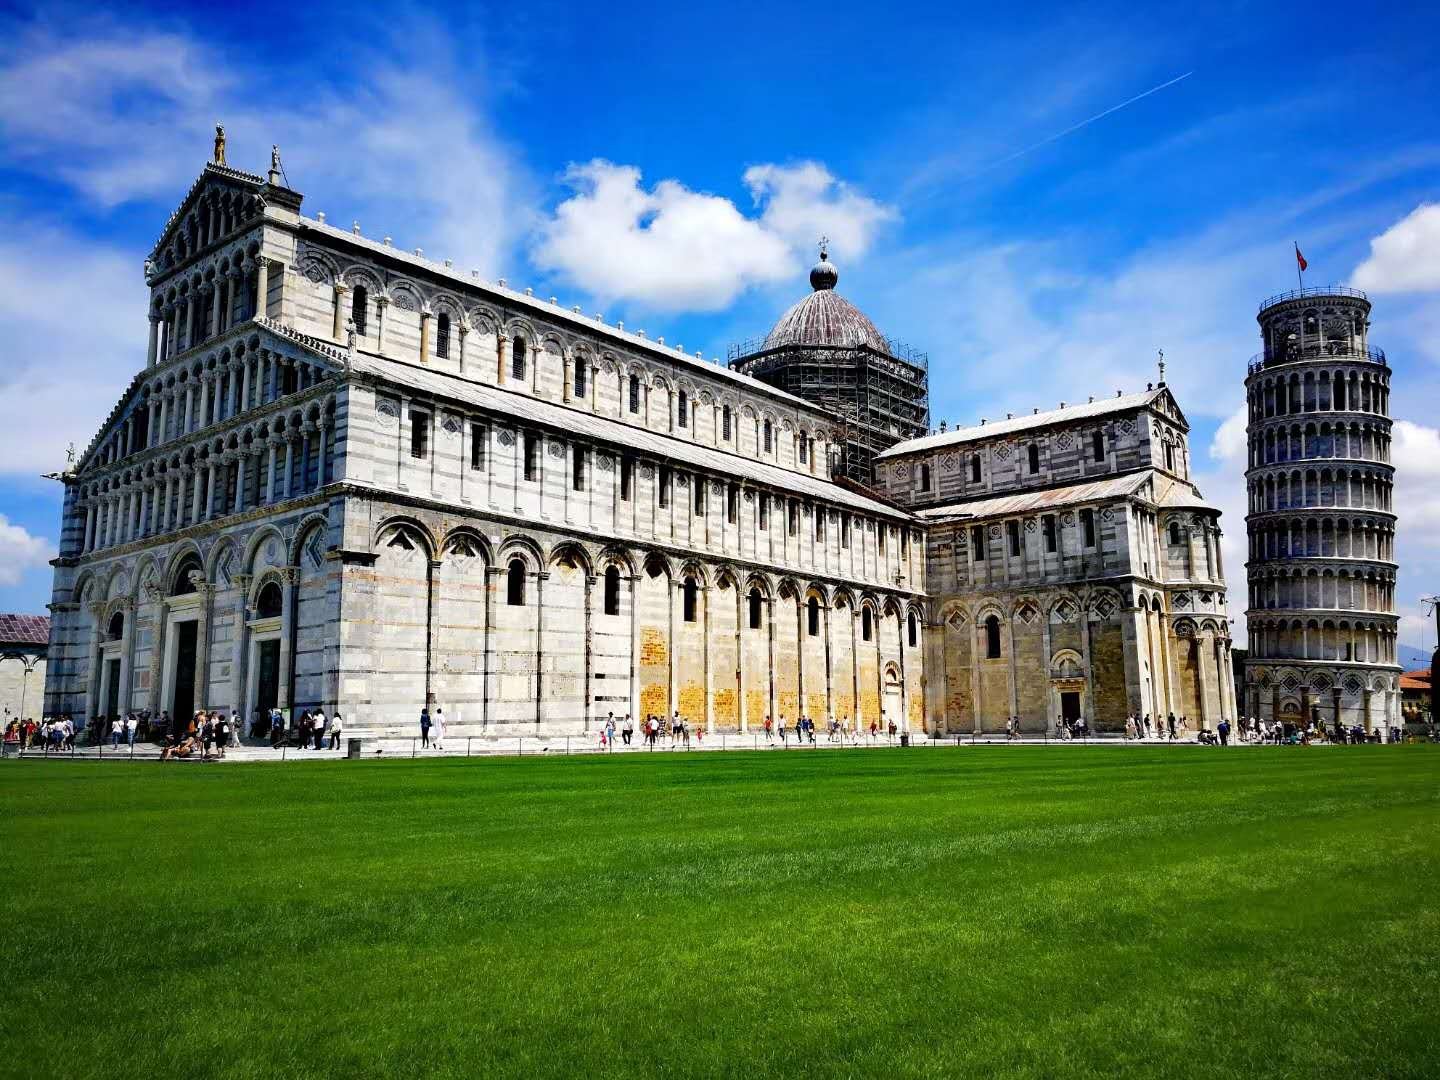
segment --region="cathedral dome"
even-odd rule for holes
[[[783,314],[765,339],[764,350],[795,346],[831,346],[852,348],[866,346],[882,353],[889,353],[889,347],[885,338],[866,315],[833,290],[839,274],[822,249],[819,263],[810,271],[810,281],[814,291]]]

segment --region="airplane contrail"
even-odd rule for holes
[[[1042,140],[988,164],[971,174],[973,176],[1003,165],[1052,143],[1143,99],[1176,84],[1192,75],[1192,70],[1147,90]]]

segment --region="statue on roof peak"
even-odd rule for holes
[[[215,127],[215,132],[213,158],[215,164],[222,165],[226,165],[225,149],[226,141],[226,137],[223,125],[218,122]]]

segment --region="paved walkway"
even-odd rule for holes
[[[742,751],[807,752],[844,749],[901,749],[899,737],[880,736],[842,743],[828,741],[819,733],[814,744],[799,744],[792,736],[784,745],[778,737],[768,744],[763,734],[719,734],[691,740],[690,746],[661,737],[653,749],[643,744],[637,735],[632,745],[601,749],[597,736],[509,737],[474,736],[448,738],[443,748],[420,746],[420,738],[354,735],[361,740],[361,757],[398,759],[450,757],[627,754],[668,754],[711,751]],[[1116,734],[1067,741],[1033,735],[1011,740],[1001,734],[936,737],[914,736],[911,749],[982,747],[1055,747],[1066,746],[1125,747],[1164,745],[1199,746],[1194,740],[1171,743],[1161,739],[1128,740]],[[347,759],[347,737],[339,750],[300,749],[290,746],[274,749],[267,744],[247,743],[227,749],[225,758],[211,757],[213,763],[246,762],[337,761]],[[137,743],[134,747],[84,746],[59,754],[27,749],[22,758],[103,761],[158,761],[161,750],[157,745]],[[198,755],[176,761],[199,762]],[[19,757],[12,748],[6,757]]]

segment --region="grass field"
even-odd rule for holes
[[[1001,748],[977,749],[188,767],[26,762],[0,766],[4,838],[0,859],[0,1071],[16,1076],[825,1075],[1435,1076],[1440,1053],[1436,1008],[1440,954],[1440,754],[1428,748]]]

